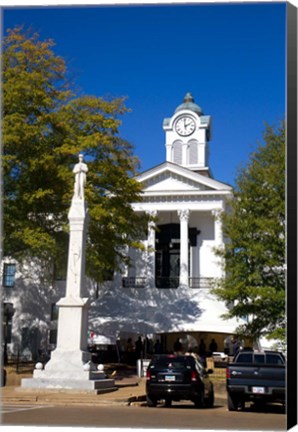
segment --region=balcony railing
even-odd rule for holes
[[[209,289],[213,287],[214,283],[214,279],[207,277],[189,277],[189,288],[196,289]],[[144,288],[147,284],[147,277],[122,277],[122,288]],[[157,288],[162,289],[175,289],[179,287],[179,277],[157,277],[155,281]]]
[[[122,287],[125,288],[144,288],[146,285],[146,281],[148,280],[144,277],[123,277],[122,280]]]
[[[189,280],[189,286],[190,288],[199,289],[209,289],[213,287],[214,283],[214,279],[210,277],[190,277]]]

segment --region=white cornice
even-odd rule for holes
[[[231,191],[227,190],[223,190],[215,191],[217,190],[197,191],[183,191],[179,190],[163,191],[162,190],[158,191],[154,190],[156,191],[144,191],[140,194],[144,197],[157,196],[183,196],[200,197],[207,198],[211,196],[218,196],[216,197],[225,196],[232,196],[232,195]]]

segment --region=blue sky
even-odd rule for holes
[[[55,52],[63,57],[80,93],[101,96],[127,96],[126,105],[133,111],[123,117],[121,136],[134,144],[136,155],[140,158],[142,171],[165,161],[165,136],[162,127],[163,119],[172,115],[176,107],[181,103],[186,92],[191,92],[204,114],[212,116],[213,132],[210,148],[210,166],[215,179],[233,185],[239,164],[247,162],[248,156],[262,139],[264,123],[275,124],[285,115],[285,81],[286,3],[266,3],[192,4],[111,6],[3,7],[3,30],[22,24],[30,26],[39,33],[42,39],[53,38],[56,44]]]

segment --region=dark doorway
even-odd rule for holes
[[[156,276],[155,274],[156,282],[156,286],[159,288],[177,288],[179,284],[180,264],[180,224],[168,224],[164,225],[160,225],[156,234]]]

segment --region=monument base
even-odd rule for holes
[[[62,378],[23,378],[21,382],[22,390],[30,389],[41,390],[59,390],[68,391],[70,390],[78,392],[80,391],[85,392],[99,393],[102,392],[108,392],[118,390],[113,379],[104,379],[106,378],[95,380],[70,379]]]
[[[26,389],[52,389],[61,390],[88,391],[106,390],[107,391],[116,390],[115,384],[113,379],[107,379],[104,372],[96,369],[96,365],[91,360],[91,353],[79,350],[66,350],[59,348],[52,352],[50,361],[44,365],[44,370],[42,363],[37,363],[33,374],[33,378],[25,378],[21,380],[21,387]]]

